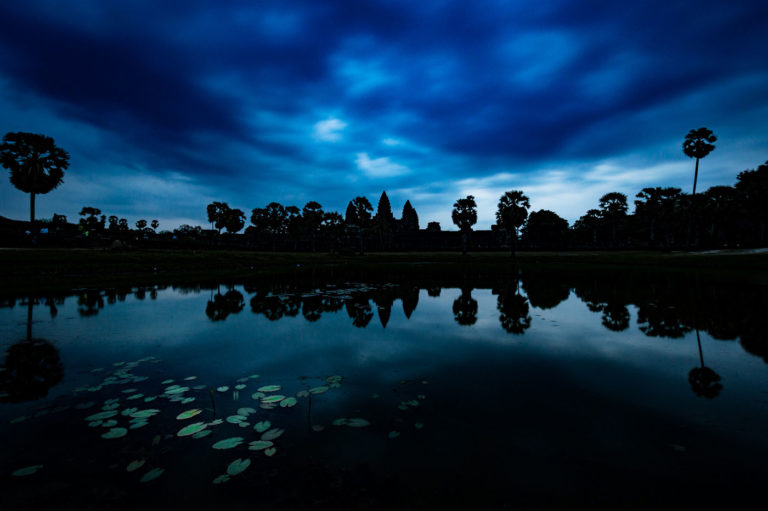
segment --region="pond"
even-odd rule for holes
[[[763,327],[768,298],[765,285],[711,279],[695,274],[515,269],[500,275],[475,271],[444,273],[426,268],[408,275],[328,272],[182,287],[83,289],[60,295],[6,298],[0,302],[0,337],[4,354],[0,371],[0,485],[4,510],[77,506],[86,509],[125,509],[254,505],[266,509],[379,509],[595,507],[700,506],[745,505],[760,498],[768,470],[768,340]]]

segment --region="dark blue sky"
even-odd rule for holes
[[[185,223],[205,225],[205,204],[218,199],[247,211],[274,201],[301,206],[316,199],[327,209],[343,212],[350,199],[365,194],[374,205],[385,188],[397,216],[409,198],[423,223],[434,219],[451,229],[450,210],[455,199],[472,193],[479,200],[479,229],[490,226],[499,196],[507,189],[522,189],[531,197],[532,209],[551,209],[573,222],[610,190],[633,195],[645,186],[677,186],[690,191],[694,163],[682,154],[681,144],[686,131],[706,125],[721,138],[715,151],[702,162],[699,187],[735,183],[736,173],[768,161],[768,3],[761,1],[490,1],[486,2],[402,1],[187,1],[183,2],[26,0],[0,3],[0,131],[45,132],[72,154],[64,185],[38,200],[39,216],[63,213],[73,220],[85,204],[131,220],[159,218],[163,229]],[[0,179],[0,215],[27,218],[28,197]]]

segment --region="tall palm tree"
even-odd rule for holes
[[[713,132],[705,127],[695,130],[691,129],[686,136],[683,145],[683,152],[688,156],[696,159],[694,182],[692,195],[695,196],[699,164],[699,160],[707,156],[715,148],[714,143],[717,139]]]
[[[35,195],[40,194],[46,194],[60,185],[63,181],[64,171],[69,165],[69,154],[64,150],[56,146],[53,138],[40,134],[20,132],[8,132],[3,138],[3,142],[0,146],[0,164],[10,170],[10,181],[17,189],[30,194],[30,229],[34,242],[36,238],[35,223]]]
[[[499,201],[496,216],[498,226],[506,231],[511,241],[511,256],[515,256],[518,234],[518,230],[526,220],[528,216],[528,210],[530,207],[529,198],[520,190],[506,191]]]
[[[467,251],[467,242],[468,236],[472,229],[472,227],[477,221],[477,206],[473,196],[470,195],[465,198],[458,199],[453,205],[452,216],[452,221],[460,230],[462,238],[462,253],[465,255]]]
[[[695,172],[691,204],[692,208],[695,208],[696,202],[696,189],[699,164],[699,160],[707,156],[715,148],[714,143],[717,139],[713,132],[705,127],[694,130],[690,130],[686,136],[683,145],[683,152],[688,156],[692,158],[696,158]],[[691,232],[695,222],[695,212],[690,212],[687,240],[687,244],[690,244]],[[694,244],[698,245],[698,234]]]

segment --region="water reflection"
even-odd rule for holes
[[[245,304],[243,295],[238,290],[230,289],[225,294],[221,294],[220,289],[216,294],[211,296],[211,298],[207,303],[205,311],[206,316],[212,321],[223,321],[231,314],[236,314],[243,310]]]
[[[712,399],[718,396],[723,388],[723,386],[720,382],[721,378],[715,371],[704,365],[704,361],[699,330],[697,328],[696,333],[700,363],[700,367],[694,367],[689,373],[688,379],[692,390],[697,396]]]
[[[27,338],[10,346],[6,351],[3,364],[0,368],[0,402],[10,402],[14,403],[39,399],[45,397],[53,386],[60,382],[63,376],[63,367],[58,350],[52,343],[44,339],[34,338],[32,334],[33,310],[35,299],[27,298]],[[56,316],[57,312],[54,299],[46,299],[45,303],[49,306],[52,318]]]

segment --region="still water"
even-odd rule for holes
[[[4,354],[0,376],[0,490],[4,509],[124,509],[253,505],[265,509],[489,509],[594,506],[644,507],[658,505],[759,507],[768,470],[768,341],[763,328],[768,302],[767,286],[710,280],[698,275],[585,272],[574,273],[521,270],[502,275],[421,273],[407,278],[390,275],[297,275],[260,281],[184,287],[79,290],[67,295],[5,298],[0,306],[0,338]]]

